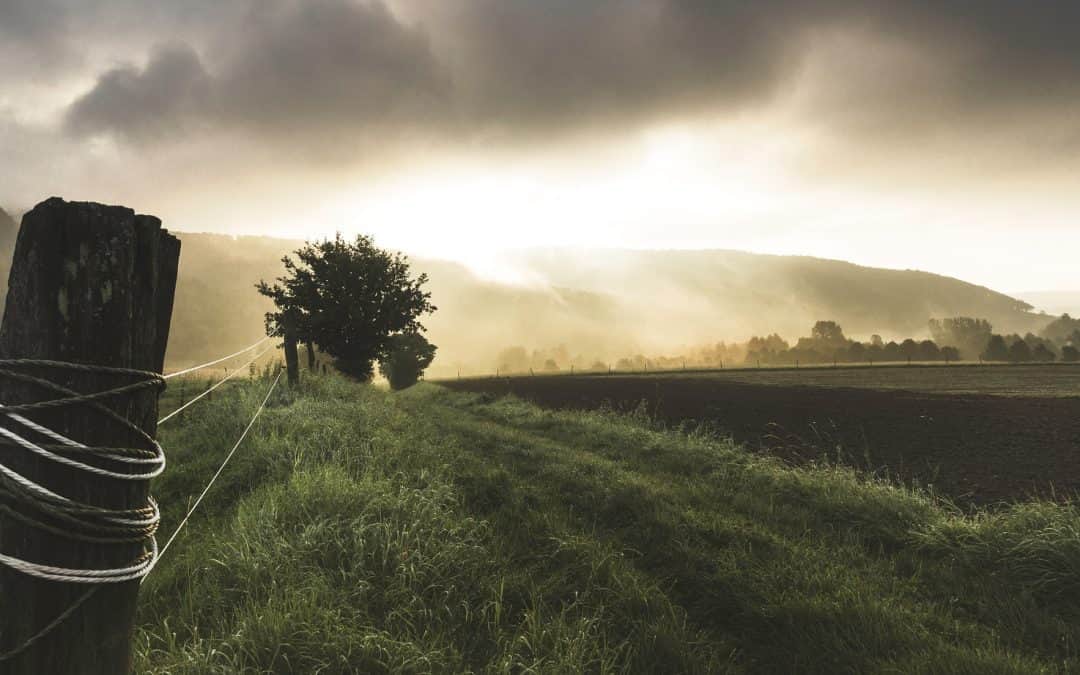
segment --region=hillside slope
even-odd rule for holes
[[[434,376],[493,372],[500,350],[517,345],[529,350],[566,346],[569,355],[587,363],[597,359],[608,361],[638,353],[657,355],[721,341],[742,341],[756,334],[779,333],[791,339],[801,336],[819,319],[837,319],[849,335],[866,338],[873,333],[899,338],[926,335],[928,318],[963,315],[989,318],[1000,332],[1038,331],[1050,318],[1029,313],[1027,304],[993,291],[950,278],[919,272],[866,268],[839,261],[751,254],[731,251],[558,251],[510,253],[506,262],[534,284],[514,285],[481,279],[460,263],[413,258],[414,269],[429,273],[434,302],[441,310],[424,321],[440,350],[430,373]],[[179,232],[182,247],[177,295],[168,359],[174,367],[240,349],[261,335],[263,316],[271,305],[254,291],[256,281],[275,278],[283,270],[279,259],[302,244],[293,240]],[[0,211],[0,267],[9,265],[15,225]]]
[[[542,350],[565,344],[572,355],[609,360],[639,352],[655,354],[695,345],[776,332],[792,337],[805,335],[814,321],[827,317],[839,321],[850,335],[923,336],[930,317],[969,315],[989,318],[1000,331],[1037,331],[1050,319],[1029,313],[1027,304],[988,289],[928,273],[867,268],[837,261],[713,251],[603,252],[580,256],[566,251],[557,253],[534,252],[513,261],[538,283],[526,286],[484,280],[456,262],[413,258],[414,270],[429,273],[433,301],[440,311],[424,321],[440,350],[431,374],[486,373],[495,367],[498,351],[513,345]],[[179,232],[183,248],[170,360],[179,363],[242,347],[256,334],[270,305],[253,291],[254,282],[281,274],[280,258],[298,247],[301,241]]]
[[[423,320],[440,352],[433,374],[451,375],[459,367],[487,367],[495,352],[519,337],[530,336],[540,344],[593,343],[607,334],[614,315],[611,300],[600,295],[566,289],[517,287],[484,281],[456,262],[412,259],[414,269],[431,277],[430,289],[439,312]],[[234,237],[213,234],[179,233],[182,249],[176,302],[168,358],[171,363],[179,364],[238,349],[253,341],[262,329],[264,314],[272,308],[271,302],[255,293],[254,284],[261,279],[272,280],[284,272],[280,260],[301,246],[303,242],[262,237]],[[629,350],[632,340],[607,337],[607,342]]]
[[[650,314],[658,325],[696,315],[717,335],[746,336],[776,332],[789,337],[806,335],[813,322],[825,318],[838,321],[849,334],[868,337],[875,332],[894,338],[925,335],[929,318],[965,315],[989,319],[999,331],[1022,333],[1039,328],[1046,320],[1029,313],[1030,305],[993,290],[948,277],[912,270],[895,270],[866,267],[842,261],[798,256],[778,256],[725,250],[605,251],[601,254],[560,250],[523,252],[519,262],[553,284],[599,292],[612,288]]]
[[[1080,516],[1075,507],[1036,503],[965,517],[915,494],[861,480],[843,469],[794,469],[741,452],[725,440],[658,430],[645,419],[590,413],[554,413],[510,399],[492,400],[424,385],[396,395],[332,377],[307,377],[300,390],[282,390],[184,532],[142,588],[138,642],[139,672],[199,673],[264,672],[758,672],[1051,673],[1080,669],[1080,607],[1076,575]],[[266,381],[239,385],[163,436],[171,467],[155,486],[169,533],[261,399]]]

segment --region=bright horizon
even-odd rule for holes
[[[160,216],[171,229],[302,238],[361,232],[414,255],[460,260],[484,276],[519,281],[523,275],[500,261],[499,251],[518,248],[728,249],[844,260],[866,266],[929,271],[1002,291],[1076,291],[1075,252],[1080,250],[1080,196],[1074,184],[1080,123],[1063,111],[1078,103],[1078,49],[1061,27],[1075,11],[1066,4],[1045,15],[992,5],[971,16],[869,3],[859,11],[837,2],[779,4],[773,9],[706,8],[677,0],[635,0],[616,9],[609,1],[500,4],[498,21],[486,21],[484,0],[361,2],[341,0],[206,3],[187,13],[164,1],[142,3],[46,1],[0,8],[0,162],[8,176],[0,187],[0,207],[20,211],[49,196],[120,203]],[[732,19],[746,30],[747,40],[729,31]],[[1042,31],[1040,40],[1027,40],[1021,30]]]

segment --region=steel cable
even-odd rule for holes
[[[230,355],[176,372],[170,373],[163,376],[166,380],[201,370],[234,358],[244,353],[252,350],[270,338],[264,337],[251,345]]]

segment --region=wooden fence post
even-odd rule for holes
[[[287,311],[284,317],[284,348],[288,377],[288,381],[291,386],[296,386],[299,382],[299,365],[297,345],[296,322]]]
[[[129,208],[88,203],[69,203],[55,197],[39,204],[24,216],[16,245],[0,337],[0,357],[53,360],[161,372],[170,326],[180,245],[153,216],[137,215]],[[124,674],[132,670],[132,641],[139,580],[100,585],[74,612],[0,667],[3,672],[21,675],[49,673]],[[0,654],[16,649],[64,613],[91,586],[42,580],[0,565]],[[143,551],[143,544],[87,544],[37,529],[5,515],[0,517],[0,552],[37,563],[78,568],[107,568],[128,565]],[[8,467],[60,494],[77,495],[79,501],[111,509],[140,508],[148,504],[149,481],[124,481],[107,477],[93,477],[11,446],[1,446],[0,455]],[[79,405],[29,413],[33,420],[86,445],[125,447],[136,444],[134,432],[104,420],[100,412]],[[158,418],[158,390],[146,389],[105,400],[101,402],[154,437]],[[131,381],[113,374],[33,368],[26,371],[82,393],[102,391]],[[0,399],[9,405],[41,400],[44,393],[39,386],[0,378]]]

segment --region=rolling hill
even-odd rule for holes
[[[692,251],[608,251],[534,250],[507,254],[511,263],[539,282],[524,286],[481,279],[462,264],[443,260],[413,259],[413,268],[429,273],[433,300],[440,310],[425,321],[431,338],[440,349],[432,375],[487,373],[495,367],[498,351],[515,344],[530,350],[565,346],[568,354],[583,359],[613,359],[633,353],[668,354],[688,346],[746,339],[753,335],[777,332],[790,338],[805,334],[815,320],[836,319],[850,336],[916,337],[925,335],[928,318],[969,314],[990,319],[999,331],[1016,332],[1037,331],[1049,318],[1032,313],[1028,303],[974,284],[923,272],[868,268],[841,261],[716,250]],[[269,303],[254,291],[255,282],[281,274],[280,258],[301,245],[295,240],[179,232],[182,246],[179,283],[168,360],[177,365],[238,349],[258,338]],[[15,223],[0,210],[0,272],[6,280]]]

